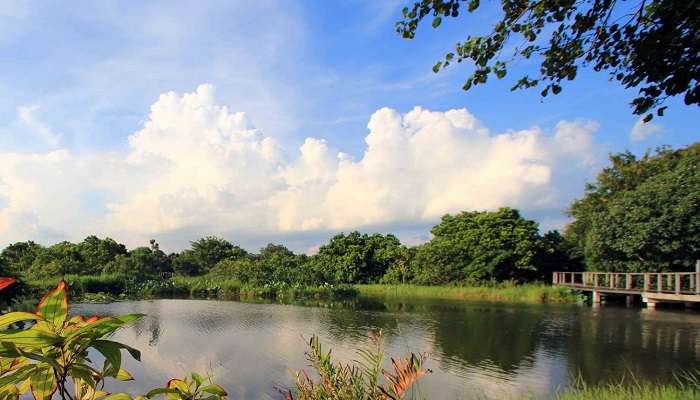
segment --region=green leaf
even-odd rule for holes
[[[134,380],[132,374],[125,370],[120,368],[116,375],[116,379],[120,380],[121,381],[129,381]]]
[[[68,300],[65,280],[61,280],[56,287],[44,296],[39,303],[37,313],[45,320],[57,326],[61,326],[67,317],[68,311]]]
[[[166,386],[171,389],[176,389],[181,392],[183,393],[187,393],[191,390],[190,389],[189,385],[184,381],[180,379],[171,379],[167,384]]]
[[[7,330],[0,332],[0,342],[9,342],[18,347],[40,347],[53,345],[61,342],[62,338],[52,333],[47,332],[35,329],[27,329],[25,330]]]
[[[121,367],[121,348],[114,342],[105,340],[103,341],[97,340],[92,343],[92,347],[94,348],[104,356],[106,362],[103,371],[106,376],[116,376]]]
[[[116,393],[108,396],[103,399],[104,400],[132,400],[132,396],[127,393]]]
[[[180,392],[176,389],[164,388],[157,388],[150,391],[146,394],[146,397],[149,398],[149,399],[161,394],[176,394]]]
[[[435,17],[432,22],[432,27],[435,28],[439,27],[441,23],[441,17],[437,16],[439,17]]]
[[[15,370],[12,374],[0,377],[0,388],[10,384],[16,385],[21,383],[29,377],[31,373],[35,370],[35,365],[26,365]]]
[[[141,361],[140,351],[134,348],[124,344],[118,342],[107,340],[95,340],[92,345],[103,345],[105,344],[110,346],[114,346],[126,350],[136,361]]]
[[[191,375],[194,382],[196,382],[196,383],[198,387],[201,386],[204,380],[204,378],[199,374],[195,372],[194,371]]]
[[[3,328],[11,324],[22,321],[32,320],[36,320],[41,318],[37,314],[25,312],[12,312],[7,314],[0,316],[0,328]]]
[[[57,382],[56,382],[53,368],[47,365],[39,365],[31,375],[30,377],[31,381],[31,390],[35,400],[50,400],[57,387]]]
[[[220,396],[227,396],[227,394],[225,390],[219,385],[215,384],[211,384],[200,389],[203,393],[204,392]]]

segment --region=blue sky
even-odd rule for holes
[[[215,233],[254,248],[271,240],[285,242],[297,250],[310,250],[336,231],[354,229],[394,232],[411,244],[426,240],[428,228],[445,212],[513,205],[548,228],[560,228],[566,219],[562,211],[605,162],[606,154],[629,149],[636,153],[665,143],[678,148],[698,140],[699,111],[673,99],[665,116],[630,137],[637,120],[628,104],[635,92],[621,89],[604,75],[584,71],[557,96],[540,99],[537,90],[510,92],[508,87],[524,72],[537,67],[532,61],[513,66],[506,78],[465,92],[460,88],[471,67],[457,64],[435,75],[430,67],[460,39],[489,28],[497,14],[491,3],[467,19],[445,21],[437,31],[425,25],[412,42],[401,39],[393,30],[405,1],[163,2],[86,2],[25,0],[0,4],[0,158],[5,166],[0,173],[0,244],[29,239],[47,243],[63,239],[78,240],[88,232],[109,235],[135,246],[154,236],[168,248],[179,249],[201,234]],[[533,136],[531,144],[508,147],[497,137],[517,131]],[[200,143],[203,134],[212,145],[199,151],[156,150],[179,143]],[[429,161],[430,150],[439,159],[441,148],[464,149],[464,164],[458,154],[444,156],[444,166]],[[478,166],[502,164],[510,148],[519,150],[508,172]],[[444,112],[463,108],[475,122],[466,127]],[[387,144],[425,130],[428,140],[413,139],[403,148]],[[380,191],[383,195],[342,203],[354,191]],[[205,109],[212,120],[188,119],[192,109]],[[399,201],[411,185],[418,194],[404,205]],[[490,192],[489,182],[514,188],[509,192]],[[392,118],[401,119],[405,135],[392,131]],[[222,117],[245,113],[242,121],[222,123]],[[363,207],[372,217],[349,217]],[[165,119],[173,129],[150,130],[148,124],[162,127]],[[368,138],[376,137],[374,151],[368,151]],[[155,115],[151,108],[160,104],[166,112]],[[160,96],[171,92],[173,97],[166,105]],[[256,128],[255,139],[240,135]],[[371,131],[367,125],[374,114],[377,122]],[[199,169],[202,175],[191,174],[186,168]],[[219,160],[213,156],[225,150],[227,155]],[[387,140],[388,131],[400,136]],[[189,92],[196,100],[183,101]],[[469,157],[469,149],[482,149]]]

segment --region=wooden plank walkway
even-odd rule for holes
[[[687,304],[694,303],[700,303],[700,259],[696,265],[696,272],[639,273],[589,272],[553,272],[553,285],[567,287],[578,290],[592,292],[594,304],[600,302],[601,295],[609,294],[634,296],[639,294],[648,307],[654,307],[657,302],[683,302]]]

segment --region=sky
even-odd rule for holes
[[[269,242],[282,243],[294,250],[311,253],[335,233],[352,231],[393,233],[410,246],[429,240],[429,229],[446,213],[514,207],[540,224],[541,230],[560,229],[568,222],[565,209],[606,164],[608,154],[628,150],[639,155],[660,145],[682,147],[700,139],[700,110],[672,98],[665,116],[644,125],[628,106],[636,91],[622,89],[605,75],[585,70],[557,96],[540,98],[537,90],[512,92],[508,88],[524,73],[536,74],[538,65],[532,61],[514,63],[506,77],[466,92],[460,89],[472,67],[458,64],[435,75],[430,68],[460,39],[490,29],[498,14],[492,3],[467,18],[445,21],[438,30],[424,25],[413,40],[403,40],[393,30],[407,1],[199,1],[101,2],[17,0],[0,2],[0,246],[27,239],[48,245],[63,240],[79,241],[91,234],[111,237],[134,248],[156,239],[166,251],[179,251],[201,236],[218,235],[254,251]]]

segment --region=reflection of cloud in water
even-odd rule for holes
[[[429,302],[370,304],[371,311],[357,307],[333,309],[272,304],[182,300],[163,300],[115,303],[108,305],[81,305],[76,307],[77,312],[100,314],[146,313],[148,317],[116,335],[115,339],[129,343],[142,350],[142,363],[128,362],[127,367],[137,378],[135,385],[113,384],[114,389],[134,388],[134,392],[144,392],[174,376],[181,376],[190,371],[209,372],[232,393],[232,398],[254,399],[276,397],[274,385],[291,385],[291,369],[307,368],[304,352],[309,334],[318,333],[326,348],[332,347],[335,357],[346,361],[356,359],[356,348],[367,344],[366,334],[370,329],[381,328],[385,331],[387,356],[402,356],[411,351],[427,351],[433,354],[428,366],[435,371],[419,387],[432,398],[516,398],[526,394],[546,395],[568,384],[571,375],[581,372],[586,379],[597,380],[599,372],[592,366],[607,364],[606,376],[618,376],[626,371],[626,364],[637,364],[651,356],[661,361],[641,372],[644,377],[654,373],[661,380],[670,379],[672,369],[696,363],[700,338],[700,316],[692,313],[679,314],[667,313],[648,314],[633,310],[606,308],[598,311],[579,307],[514,306],[465,303],[433,303]]]

